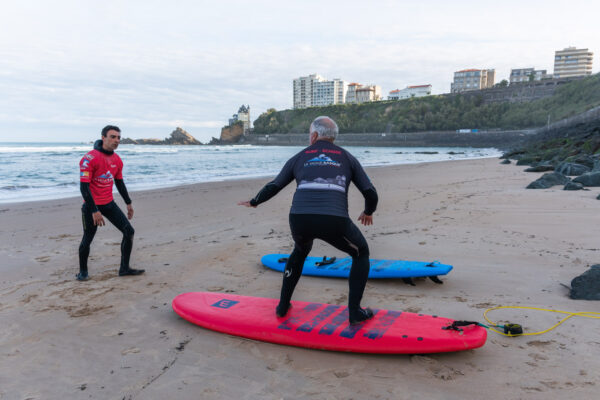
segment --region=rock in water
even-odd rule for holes
[[[165,144],[176,145],[198,145],[203,144],[197,140],[191,135],[180,127],[178,127],[171,133],[170,137],[165,139]]]

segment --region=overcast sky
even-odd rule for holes
[[[391,90],[417,84],[432,84],[434,94],[449,92],[454,71],[467,68],[496,68],[496,81],[507,79],[511,68],[533,67],[553,72],[554,51],[570,46],[588,49],[595,53],[593,72],[598,72],[600,64],[600,1],[508,1],[492,3],[477,1],[309,1],[203,1],[22,0],[3,2],[0,14],[0,141],[88,141],[98,137],[102,127],[110,123],[119,125],[125,138],[166,138],[178,125],[203,142],[219,136],[221,128],[241,104],[250,104],[252,120],[268,108],[287,109],[292,107],[292,79],[317,72],[326,78],[381,85],[384,96]]]

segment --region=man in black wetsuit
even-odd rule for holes
[[[357,324],[372,317],[373,313],[369,308],[363,309],[360,304],[370,269],[368,245],[363,235],[349,217],[348,210],[348,189],[351,181],[355,184],[365,198],[365,207],[358,219],[363,225],[371,225],[378,200],[377,192],[358,161],[347,151],[333,143],[338,133],[338,126],[331,118],[323,116],[315,119],[310,126],[310,146],[304,149],[288,160],[278,176],[270,182],[251,200],[237,203],[249,207],[254,207],[270,199],[295,178],[297,185],[289,216],[290,226],[295,245],[284,270],[280,301],[276,309],[276,315],[281,318],[287,314],[293,292],[302,272],[304,262],[312,247],[313,239],[320,239],[349,254],[352,258],[352,265],[349,278],[349,290],[348,309],[350,324]]]
[[[120,142],[120,129],[115,126],[107,125],[101,132],[101,140],[97,140],[94,145],[94,149],[86,154],[80,161],[80,188],[84,201],[82,208],[83,237],[79,249],[79,255],[80,271],[76,278],[82,281],[88,279],[88,273],[87,264],[91,243],[97,231],[97,226],[105,226],[104,216],[124,234],[121,245],[121,262],[118,276],[137,275],[144,273],[144,269],[134,269],[129,267],[129,261],[133,242],[134,230],[129,221],[133,216],[134,211],[122,176],[123,162],[115,152]],[[127,218],[113,200],[113,182],[127,205]]]

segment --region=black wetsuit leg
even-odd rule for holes
[[[82,240],[79,247],[79,255],[80,273],[82,277],[86,277],[88,273],[87,265],[90,249],[91,242],[92,242],[97,230],[97,226],[94,224],[92,215],[93,211],[85,202],[81,209],[82,214],[83,236]]]
[[[129,262],[132,249],[134,235],[135,231],[124,214],[114,201],[104,205],[97,205],[98,210],[118,229],[123,233],[123,238],[121,244],[121,257],[120,272],[129,269]],[[87,262],[90,249],[90,245],[96,233],[97,229],[93,222],[92,211],[84,202],[82,209],[82,215],[84,234],[82,241],[79,248],[80,272],[87,274]]]
[[[123,233],[123,238],[121,244],[121,258],[120,271],[124,271],[129,269],[130,256],[131,254],[133,244],[134,230],[128,219],[114,201],[112,201],[105,205],[98,206],[99,209],[104,216],[118,229]]]
[[[328,215],[308,214],[290,214],[289,218],[292,234],[295,244],[294,250],[288,259],[284,275],[280,303],[280,307],[287,309],[296,285],[301,275],[304,262],[312,247],[313,239],[320,239],[328,243],[351,256],[353,260],[349,278],[349,294],[348,305],[350,313],[358,312],[366,284],[369,272],[369,250],[366,240],[356,225],[348,218]]]

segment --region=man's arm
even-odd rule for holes
[[[365,203],[364,212],[367,215],[372,215],[375,211],[377,207],[378,201],[378,195],[375,188],[373,186],[361,192],[365,199]]]
[[[378,202],[378,196],[377,191],[359,162],[353,156],[348,153],[353,174],[352,175],[352,180],[362,194],[365,199],[364,211],[360,215],[358,219],[363,225],[372,225],[373,221],[372,215],[376,210]]]
[[[288,160],[276,178],[272,181],[266,184],[258,193],[254,198],[248,201],[244,201],[238,202],[238,205],[243,205],[247,207],[255,207],[258,205],[267,201],[273,197],[294,179],[293,169],[295,161],[297,157],[294,157]]]
[[[80,182],[80,191],[85,202],[92,210],[92,216],[94,225],[99,226],[104,226],[105,224],[103,217],[96,205],[91,194],[90,187],[90,182]]]
[[[124,200],[127,206],[127,215],[128,219],[132,219],[134,212],[132,205],[132,202],[128,194],[128,192],[123,179],[115,179],[115,186],[116,186],[119,193]]]

